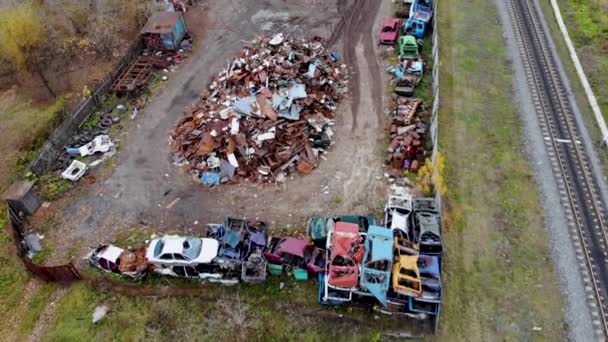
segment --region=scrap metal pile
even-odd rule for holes
[[[428,112],[420,110],[423,104],[423,99],[411,98],[398,96],[395,101],[394,105],[394,109],[391,114],[390,137],[390,143],[387,148],[388,156],[387,161],[389,164],[389,174],[394,177],[398,177],[403,175],[403,171],[408,170],[414,172],[423,164],[426,157],[425,142],[425,137],[426,127],[425,120],[428,120]]]
[[[197,103],[187,110],[171,135],[174,163],[206,185],[217,185],[221,183],[237,183],[246,180],[253,183],[284,181],[287,175],[296,173],[307,174],[316,168],[322,156],[332,143],[333,132],[331,128],[337,103],[347,90],[347,77],[346,66],[338,64],[338,55],[325,50],[322,39],[317,37],[311,40],[286,38],[280,33],[270,39],[261,37],[245,45],[240,53],[214,78]]]

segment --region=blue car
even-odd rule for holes
[[[361,290],[371,293],[383,306],[387,306],[387,295],[390,285],[392,264],[393,260],[393,233],[391,229],[378,226],[370,226],[367,237],[365,241],[365,251],[360,278],[360,284]]]

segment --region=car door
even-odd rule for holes
[[[189,262],[185,256],[181,254],[177,253],[175,253],[173,254],[174,264],[177,265],[188,265],[189,263]]]

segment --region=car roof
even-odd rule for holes
[[[294,255],[303,257],[305,248],[308,244],[308,242],[304,240],[292,237],[287,237],[282,240],[283,241],[279,246],[277,252],[287,252]]]
[[[116,262],[124,250],[121,248],[111,245],[109,245],[101,251],[98,255],[101,258],[114,262]]]
[[[418,259],[418,255],[400,255],[398,259],[398,260],[400,267],[403,267],[409,269],[418,269],[417,263]]]
[[[163,245],[164,244],[162,249],[161,254],[168,253],[183,253],[184,245],[184,241],[186,241],[186,237],[176,236],[166,236],[162,238]]]

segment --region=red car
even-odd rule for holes
[[[359,266],[362,261],[364,253],[363,239],[359,231],[358,225],[344,222],[337,222],[333,231],[329,231],[328,243],[327,248],[330,254],[330,260],[328,268],[327,282],[329,286],[342,289],[354,289],[358,286],[359,270]]]
[[[392,18],[394,19],[386,19],[383,24],[381,31],[379,35],[379,43],[382,44],[394,45],[397,41],[399,37],[400,29],[400,20]]]
[[[317,274],[324,272],[325,262],[325,255],[324,251],[309,244],[309,242],[304,240],[292,237],[279,238],[275,237],[270,240],[268,248],[263,254],[270,264],[282,264],[291,267],[306,269],[311,274]]]

